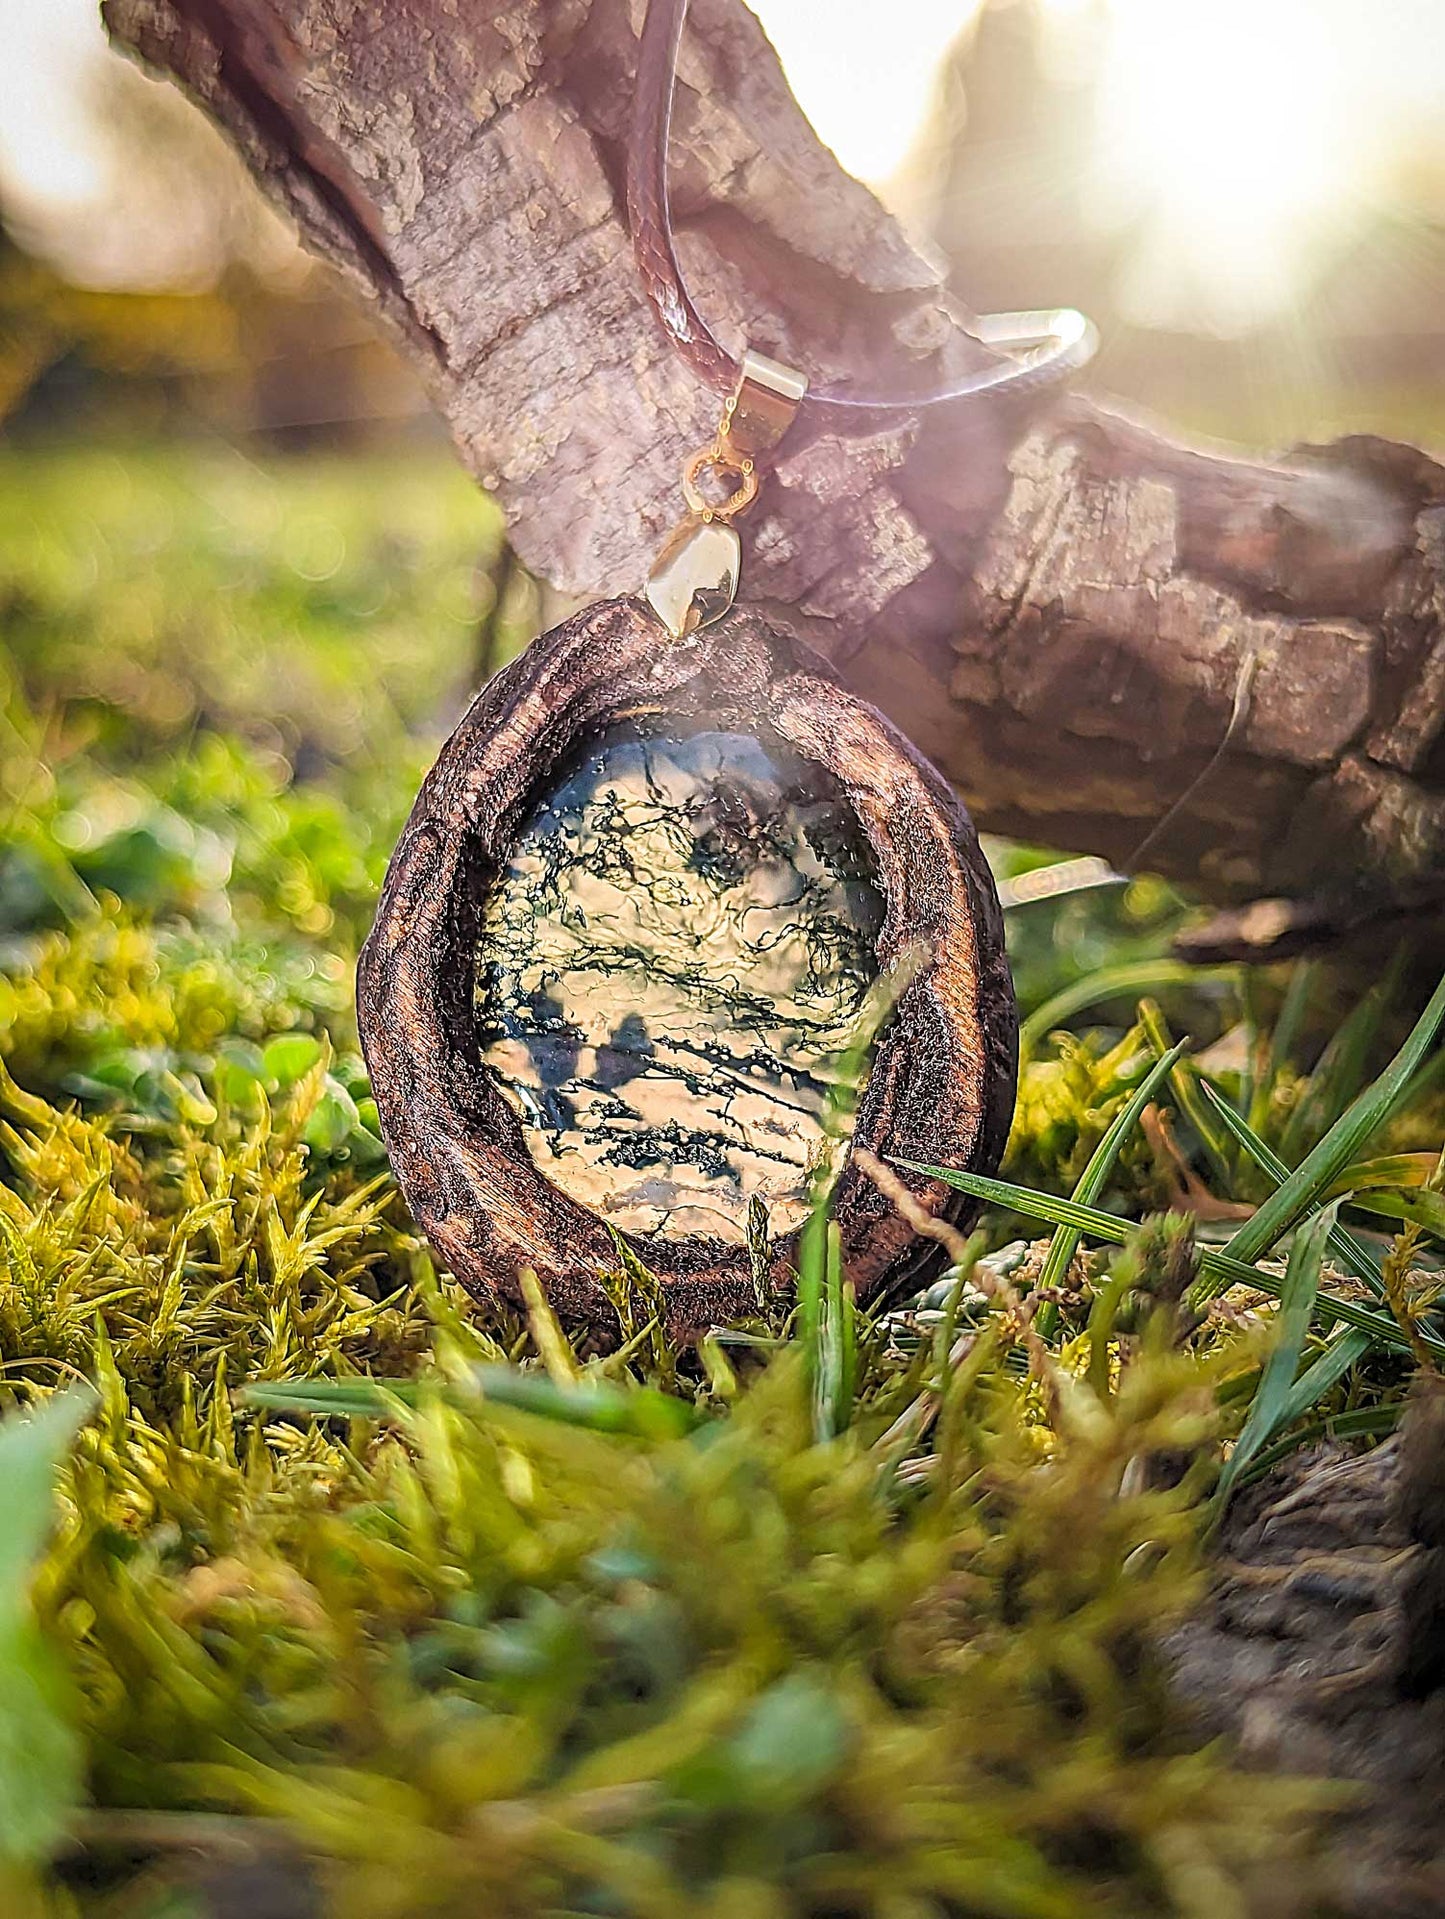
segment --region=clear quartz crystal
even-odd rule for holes
[[[762,1200],[772,1234],[790,1229],[804,1218],[809,1172],[829,1150],[824,1118],[876,964],[874,941],[884,913],[871,850],[846,799],[828,773],[780,744],[719,730],[652,737],[621,725],[596,738],[531,812],[487,901],[477,961],[476,1007],[483,1058],[520,1114],[533,1162],[567,1194],[628,1232],[745,1240],[750,1200]]]

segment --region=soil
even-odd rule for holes
[[[1445,1500],[1445,1396],[1416,1402],[1401,1436],[1364,1455],[1333,1443],[1301,1454],[1237,1502],[1222,1528],[1210,1601],[1168,1642],[1178,1684],[1210,1730],[1231,1740],[1244,1764],[1262,1771],[1329,1776],[1348,1786],[1328,1824],[1321,1919],[1439,1919],[1445,1910]]]

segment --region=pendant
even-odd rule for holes
[[[411,1210],[454,1275],[476,1298],[520,1302],[519,1274],[530,1267],[564,1320],[615,1337],[617,1318],[600,1278],[622,1265],[619,1240],[657,1277],[670,1330],[686,1336],[791,1294],[800,1230],[821,1178],[830,1178],[845,1270],[862,1302],[921,1275],[936,1257],[851,1158],[856,1145],[882,1157],[990,1171],[1005,1144],[1014,1094],[1016,1023],[997,895],[971,823],[951,788],[878,711],[852,695],[784,618],[735,604],[739,540],[727,510],[706,505],[689,464],[689,517],[657,559],[645,597],[599,602],[544,634],[481,690],[427,777],[393,858],[358,972],[358,1023],[391,1162]],[[970,1203],[950,1186],[905,1174],[921,1207],[958,1218]],[[737,469],[734,501],[752,476],[751,457],[721,438],[697,460]],[[865,1067],[855,1037],[889,1000],[893,996]]]

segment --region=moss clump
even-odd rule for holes
[[[9,1379],[51,1380],[57,1361],[96,1380],[102,1401],[65,1471],[59,1529],[34,1585],[39,1615],[71,1674],[94,1811],[77,1816],[87,1876],[169,1894],[175,1861],[152,1853],[158,1811],[222,1849],[275,1846],[279,1820],[338,1915],[595,1912],[1212,1912],[1199,1888],[1261,1898],[1308,1794],[1243,1779],[1194,1743],[1167,1690],[1155,1635],[1195,1597],[1199,1576],[1199,1482],[1150,1476],[1149,1460],[1200,1454],[1217,1426],[1212,1365],[1182,1355],[1158,1329],[1112,1393],[1095,1398],[1048,1361],[1017,1372],[1023,1333],[1001,1303],[950,1367],[902,1324],[865,1341],[859,1395],[839,1436],[818,1440],[803,1351],[789,1346],[739,1379],[716,1348],[710,1371],[670,1355],[687,1431],[598,1430],[643,1395],[630,1366],[594,1360],[579,1375],[539,1307],[523,1356],[550,1351],[565,1423],[488,1390],[503,1345],[458,1319],[376,1190],[333,1179],[306,1197],[303,1130],[320,1067],[274,1118],[175,1131],[164,1152],[135,1155],[98,1124],[12,1093],[11,1281],[0,1294]],[[414,1373],[413,1392],[319,1424],[232,1403],[238,1383],[366,1370]],[[419,1282],[388,1290],[409,1261]]]
[[[1030,907],[1015,943],[1022,997],[1036,1024],[1003,1197],[1023,1214],[1086,1186],[1100,1252],[1007,1246],[1018,1220],[996,1207],[945,1283],[903,1312],[859,1320],[824,1252],[809,1310],[672,1351],[635,1260],[606,1279],[627,1341],[612,1358],[576,1354],[536,1297],[526,1319],[479,1315],[434,1268],[391,1187],[353,1034],[349,972],[388,845],[447,699],[416,665],[437,638],[455,693],[465,678],[467,585],[497,530],[426,460],[380,489],[362,472],[73,455],[0,461],[0,502],[23,508],[25,532],[0,578],[12,663],[0,736],[0,938],[0,1401],[0,1868],[0,1909],[21,1919],[228,1919],[393,1919],[634,1915],[639,1919],[1041,1919],[1169,1913],[1199,1918],[1313,1909],[1305,1860],[1323,1788],[1240,1776],[1171,1697],[1159,1635],[1196,1601],[1221,1452],[1243,1431],[1256,1467],[1322,1419],[1386,1430],[1417,1355],[1438,1346],[1431,1248],[1439,1229],[1439,1084],[1426,1073],[1389,1139],[1414,1153],[1375,1171],[1349,1245],[1312,1229],[1301,1253],[1210,1305],[1206,1247],[1272,1189],[1250,1133],[1220,1131],[1205,1078],[1274,1150],[1318,1141],[1378,1064],[1386,1029],[1364,1015],[1322,1056],[1297,989],[1269,982],[1195,978],[1160,954],[1181,904],[1152,882],[1122,900]],[[1137,990],[1165,992],[1216,1055],[1151,1081],[1169,1035]],[[1386,1300],[1370,1289],[1368,1225],[1410,1228]],[[1257,1391],[1271,1289],[1289,1293],[1267,1399]],[[1116,1225],[1185,1201],[1204,1225]],[[60,1476],[49,1527],[44,1499],[51,1438]]]

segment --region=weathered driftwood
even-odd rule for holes
[[[786,627],[740,609],[685,642],[672,643],[638,600],[596,604],[550,632],[481,691],[429,775],[393,860],[357,981],[361,1032],[392,1163],[414,1212],[458,1278],[479,1296],[517,1297],[517,1272],[532,1267],[565,1317],[606,1327],[614,1317],[596,1275],[617,1265],[617,1251],[604,1221],[536,1171],[516,1113],[479,1057],[474,991],[480,914],[530,801],[579,745],[616,717],[718,727],[782,741],[834,776],[871,845],[888,911],[875,945],[880,967],[917,965],[880,1039],[857,1115],[854,1139],[876,1153],[988,1171],[1001,1155],[1014,1099],[1015,1023],[998,901],[972,827],[949,787],[871,707],[856,699]],[[697,1236],[638,1247],[662,1285],[670,1323],[685,1332],[756,1309],[759,1282],[748,1247]],[[847,1271],[863,1298],[915,1273],[927,1252],[872,1182],[845,1162],[833,1203]],[[773,1243],[764,1285],[787,1293],[798,1258],[795,1233]],[[956,1220],[968,1203],[947,1185],[910,1176],[921,1203]]]
[[[1445,866],[1445,470],[1409,447],[1356,438],[1264,466],[1184,446],[1105,410],[1068,398],[1018,407],[976,401],[948,416],[843,435],[793,436],[753,529],[747,589],[809,615],[816,643],[958,783],[983,826],[1124,861],[1206,766],[1236,715],[1227,757],[1149,846],[1148,862],[1229,901],[1290,894],[1308,908],[1232,922],[1227,937],[1244,947],[1437,899]],[[525,563],[567,594],[632,591],[674,510],[678,459],[710,433],[716,406],[670,354],[640,297],[620,212],[622,156],[640,0],[388,0],[104,0],[113,36],[177,79],[231,133],[266,191],[294,214],[307,240],[370,295],[430,383],[468,464],[500,498]],[[764,349],[823,374],[974,354],[931,266],[813,137],[743,0],[697,0],[683,51],[676,121],[675,201],[686,265],[709,312]]]

